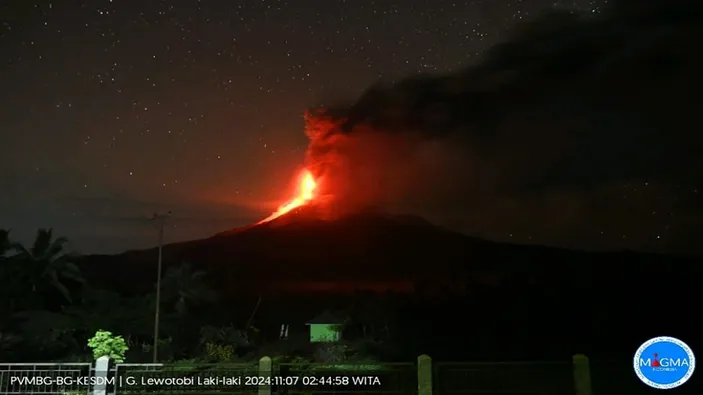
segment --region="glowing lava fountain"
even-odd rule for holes
[[[290,200],[281,206],[273,213],[268,217],[258,222],[258,224],[269,222],[295,209],[307,204],[316,197],[317,183],[311,172],[305,169],[300,175],[296,191],[296,195]]]

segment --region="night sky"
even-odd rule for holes
[[[269,214],[285,197],[292,176],[303,161],[307,145],[302,116],[305,108],[341,98],[356,98],[377,80],[394,81],[419,72],[446,73],[478,62],[484,51],[505,38],[506,30],[551,7],[598,14],[604,2],[584,1],[498,0],[450,1],[439,0],[221,1],[136,1],[112,0],[45,2],[13,0],[0,4],[0,191],[0,226],[13,229],[14,236],[24,241],[39,227],[51,227],[72,240],[73,248],[83,252],[110,252],[156,244],[156,234],[145,219],[157,210],[173,210],[173,226],[167,230],[167,241],[204,237],[226,229],[251,223]],[[689,253],[673,236],[676,201],[698,199],[697,186],[683,184],[672,190],[654,189],[645,178],[608,184],[616,196],[630,198],[643,220],[622,229],[611,229],[601,223],[592,224],[579,240],[565,240],[562,232],[519,224],[506,215],[494,215],[494,223],[468,231],[479,236],[523,243],[535,242],[585,248],[626,248]],[[700,218],[684,220],[689,227],[700,225]]]

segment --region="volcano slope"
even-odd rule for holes
[[[258,293],[323,290],[334,292],[346,292],[370,287],[374,289],[409,292],[427,292],[433,289],[449,288],[456,292],[476,292],[482,288],[597,289],[603,292],[606,288],[623,295],[628,290],[647,293],[649,287],[676,286],[679,290],[701,275],[701,259],[626,252],[583,252],[543,247],[502,244],[473,238],[438,227],[418,217],[388,215],[370,212],[353,214],[333,221],[319,220],[298,211],[264,224],[228,231],[206,239],[165,245],[163,251],[164,268],[189,261],[196,269],[206,271],[213,287],[220,293],[252,291]],[[145,292],[153,289],[157,257],[157,248],[116,254],[85,256],[80,263],[87,277],[105,285],[126,291]]]
[[[456,354],[457,347],[471,351],[474,358],[540,358],[563,357],[579,352],[627,355],[626,361],[642,339],[664,334],[687,339],[692,348],[703,326],[690,318],[701,279],[701,259],[626,252],[600,253],[503,244],[476,239],[435,226],[416,217],[360,213],[332,221],[317,220],[300,212],[289,213],[269,223],[225,232],[206,239],[164,246],[164,267],[187,261],[196,269],[206,271],[208,281],[220,297],[216,310],[229,314],[234,307],[251,306],[263,297],[265,306],[256,317],[262,327],[275,328],[282,323],[302,323],[327,308],[367,303],[379,307],[400,331],[397,341],[410,359],[422,352],[447,360],[466,357]],[[80,264],[91,284],[129,294],[153,292],[155,282],[157,254],[156,248],[108,256],[86,256]],[[251,311],[245,308],[241,320],[246,320]]]

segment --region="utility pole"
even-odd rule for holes
[[[158,357],[159,328],[160,318],[161,290],[162,264],[162,252],[164,237],[164,228],[166,220],[172,215],[171,210],[164,214],[154,214],[150,221],[156,228],[158,231],[158,256],[157,271],[156,294],[155,314],[153,348],[153,363],[157,363]]]

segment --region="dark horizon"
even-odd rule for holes
[[[195,245],[206,242],[211,239],[237,237],[238,234],[254,229],[258,231],[275,234],[279,232],[279,228],[290,226],[304,229],[321,222],[328,224],[321,226],[343,229],[347,220],[351,218],[366,221],[370,230],[377,221],[389,221],[400,227],[419,222],[434,232],[448,231],[460,235],[469,244],[476,242],[494,244],[496,249],[505,248],[537,248],[556,252],[596,254],[631,254],[645,256],[667,256],[672,258],[697,259],[702,255],[642,250],[622,249],[588,249],[529,243],[518,243],[480,238],[434,223],[422,217],[404,214],[393,214],[381,212],[372,212],[368,213],[356,212],[332,219],[324,219],[299,215],[295,212],[282,216],[279,220],[281,224],[259,224],[254,222],[209,233],[203,236],[178,239],[164,238],[164,249],[186,245]],[[98,251],[94,252],[73,250],[87,256],[116,256],[150,251],[155,253],[158,247],[158,238],[150,243],[146,241],[140,246],[112,251]],[[158,236],[158,231],[150,226],[148,217],[143,219],[150,232]],[[69,247],[75,246],[75,242],[69,240]],[[165,232],[173,231],[167,226]],[[13,238],[14,241],[22,242],[22,240]]]

